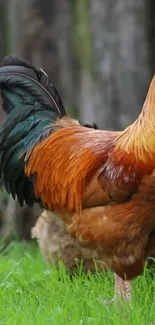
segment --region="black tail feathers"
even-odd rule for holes
[[[27,62],[20,58],[8,56],[4,58],[1,66],[0,67],[0,89],[3,101],[3,109],[8,115],[0,134],[0,180],[5,186],[8,192],[11,193],[14,198],[17,196],[20,203],[22,205],[24,201],[31,206],[37,199],[35,196],[33,186],[33,179],[27,178],[24,173],[24,161],[26,153],[34,147],[39,142],[50,134],[53,130],[52,122],[55,122],[58,117],[63,117],[66,113],[58,92],[51,83],[47,74],[41,69],[37,69]]]
[[[0,86],[2,94],[4,101],[4,110],[9,114],[11,107],[11,100],[7,99],[6,89],[7,90],[13,93],[16,91],[16,87],[20,87],[26,93],[33,95],[36,100],[42,105],[50,106],[53,110],[57,111],[57,114],[61,116],[66,115],[66,113],[60,97],[57,91],[50,81],[48,76],[42,69],[38,69],[26,61],[22,59],[17,57],[8,56],[3,59],[2,64],[0,68]],[[18,96],[20,97],[18,90],[17,92]]]

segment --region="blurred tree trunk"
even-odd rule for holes
[[[11,54],[23,57],[36,65],[36,66],[41,67],[49,74],[51,81],[57,88],[60,92],[66,106],[71,107],[73,98],[73,88],[71,63],[71,53],[70,34],[71,30],[70,25],[70,9],[68,0],[50,0],[9,0],[8,8],[9,12],[8,16],[10,27]],[[20,238],[28,239],[30,236],[31,227],[33,226],[36,219],[39,215],[41,211],[37,206],[30,208],[27,207],[21,208],[17,202],[15,203],[10,200],[13,211],[14,224],[18,237]]]
[[[101,126],[107,128],[113,128],[118,129],[126,126],[135,119],[140,110],[143,103],[148,85],[150,81],[150,68],[149,55],[147,10],[148,2],[144,0],[119,0],[115,1],[111,0],[107,1],[99,0],[95,1],[91,0],[91,16],[93,39],[94,65],[95,75],[95,83],[94,88],[95,104],[94,108],[96,115],[96,122]]]
[[[9,9],[9,15],[11,50],[11,54],[21,56],[30,61],[35,65],[44,69],[49,74],[51,81],[57,88],[60,92],[66,106],[71,107],[73,99],[73,88],[71,63],[71,46],[70,9],[68,0],[43,0],[9,0],[8,11]],[[11,204],[13,211],[14,224],[18,237],[28,239],[30,235],[30,230],[41,211],[37,206],[30,208],[25,207],[21,209],[16,201],[14,204],[10,198],[9,204]]]
[[[59,90],[66,107],[71,107],[73,103],[73,93],[71,49],[71,25],[70,6],[68,0],[43,0],[8,0],[8,15],[10,30],[10,53],[13,55],[21,56],[38,66],[43,68],[49,74],[51,81],[57,88]],[[31,227],[40,213],[39,207],[30,208],[24,207],[22,210],[17,203],[14,203],[11,198],[8,205],[12,207],[14,222],[11,223],[15,228],[19,238],[29,238]],[[10,208],[8,208],[6,213],[10,213]]]
[[[60,92],[64,100],[66,106],[72,106],[72,78],[70,54],[70,18],[69,5],[67,0],[48,1],[34,0],[9,0],[8,7],[8,16],[10,27],[10,50],[11,54],[21,56],[47,71],[53,83],[54,83]],[[30,236],[31,228],[34,224],[41,211],[37,206],[30,208],[26,207],[20,208],[19,204],[11,199],[10,198],[8,208],[6,211],[7,215],[12,210],[11,216],[5,218],[7,225],[7,220],[13,219],[11,226],[14,225],[14,229],[16,229],[17,234],[20,239],[28,239]]]
[[[38,204],[35,204],[32,209],[27,206],[22,207],[18,204],[20,203],[16,203],[15,208],[15,222],[14,226],[18,237],[18,239],[22,240],[22,239],[26,240],[30,240],[31,238],[31,230],[32,228],[35,224],[38,218],[42,212],[42,210]]]
[[[75,92],[74,103],[77,109],[77,114],[82,123],[90,123],[95,122],[96,118],[94,110],[93,97],[94,97],[93,90],[92,67],[93,69],[92,62],[91,35],[90,24],[90,19],[89,0],[77,0],[72,2],[72,27],[73,31],[72,36],[73,61],[73,68]]]
[[[8,53],[9,49],[9,33],[7,21],[7,4],[8,0],[1,0],[0,3],[0,62],[7,53]],[[1,108],[1,95],[0,97],[0,125],[1,125],[4,119],[4,113],[2,109]]]
[[[7,20],[7,1],[9,0],[1,0],[0,3],[0,61],[4,57],[9,49],[9,37],[8,33],[9,33],[8,29]]]
[[[3,58],[9,51],[9,33],[7,19],[7,5],[8,1],[6,0],[1,0],[0,3],[0,63]],[[0,191],[0,238],[1,238],[3,226],[4,224],[4,212],[6,208],[8,200],[8,195],[5,190],[4,191]],[[0,94],[0,128],[5,118],[5,115],[2,109],[2,99]]]
[[[38,218],[42,212],[42,210],[36,203],[33,208],[30,208],[26,206],[26,205],[22,208],[10,195],[8,201],[6,198],[5,191],[4,191],[0,201],[0,239],[3,239],[6,245],[11,241],[15,234],[19,240],[30,240],[31,238],[31,230],[32,228],[35,224]],[[6,206],[6,202],[7,200],[7,204]]]
[[[69,1],[67,0],[43,0],[10,0],[9,13],[11,25],[11,52],[14,54],[19,55],[30,61],[39,67],[41,67],[49,74],[51,81],[57,88],[60,92],[66,106],[72,107],[73,95],[72,69],[71,67],[72,63],[71,56],[71,19]]]
[[[149,47],[150,61],[152,74],[155,73],[155,1],[153,0],[148,0],[147,5],[148,3],[148,8],[147,12],[148,16],[147,22],[148,20],[148,29]]]

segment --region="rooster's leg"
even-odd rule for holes
[[[131,299],[131,283],[129,281],[125,281],[122,279],[116,274],[115,275],[115,300],[117,300],[117,296],[119,296],[125,301],[130,301]]]
[[[115,285],[114,298],[109,301],[104,300],[100,302],[102,302],[105,306],[105,304],[108,305],[112,303],[118,303],[120,301],[119,298],[123,299],[124,302],[130,302],[131,300],[132,294],[131,296],[132,291],[131,282],[127,281],[125,281],[121,278],[115,273]]]

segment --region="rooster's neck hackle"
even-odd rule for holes
[[[118,139],[117,146],[118,149],[122,149],[126,152],[130,154],[134,153],[137,158],[143,161],[154,160],[155,158],[155,76],[150,85],[148,93],[141,112],[139,116],[136,121],[124,130],[120,135]]]

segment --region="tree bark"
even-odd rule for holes
[[[149,53],[147,13],[147,2],[144,0],[132,1],[124,0],[110,1],[97,0],[95,1],[91,0],[91,16],[93,39],[94,65],[95,73],[95,88],[94,92],[95,100],[95,104],[94,109],[96,113],[96,122],[102,127],[110,129],[117,129],[125,127],[134,120],[141,109],[145,96],[146,92],[151,76],[149,60]]]
[[[71,45],[70,10],[69,1],[67,0],[48,1],[36,0],[9,0],[8,12],[8,16],[10,28],[10,54],[20,56],[30,61],[35,65],[44,69],[49,74],[51,81],[57,88],[60,93],[66,107],[71,107],[73,102],[73,88],[71,62]],[[21,209],[16,201],[15,214],[15,224],[17,233],[19,237],[29,237],[30,233],[31,222],[28,221],[30,213],[33,221],[39,213],[35,207],[31,209],[25,207]],[[27,220],[25,217],[27,214]]]
[[[40,0],[10,0],[9,13],[11,25],[11,52],[15,55],[21,56],[35,64],[36,66],[41,67],[49,74],[52,83],[56,86],[62,97],[66,107],[71,107],[73,103],[73,91],[71,50],[71,22],[69,0],[63,0],[52,1],[46,0],[44,1]]]
[[[77,109],[77,115],[82,123],[93,123],[96,119],[96,115],[94,109],[94,100],[93,102],[94,95],[93,91],[92,64],[91,34],[90,25],[90,15],[89,0],[76,0],[72,5],[72,20],[73,36],[72,40],[73,48],[73,70],[75,90],[75,96],[74,98],[75,106]]]

